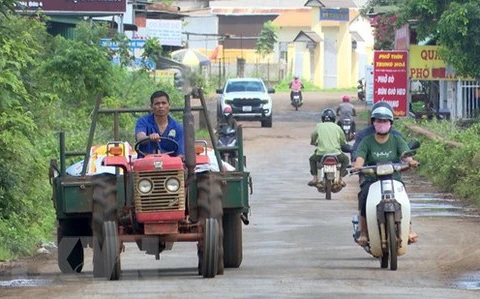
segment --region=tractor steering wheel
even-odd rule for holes
[[[168,152],[162,153],[161,151],[160,142],[158,142],[156,143],[158,152],[162,154],[169,154],[173,153],[177,151],[179,147],[179,144],[173,139],[167,137],[159,136],[160,140],[165,140],[170,142],[175,146],[174,150]],[[148,136],[143,139],[138,141],[135,145],[134,148],[136,152],[141,154],[144,156],[148,155],[146,154],[139,149],[140,145],[144,144],[145,143],[150,142],[155,143],[152,141],[150,141],[150,139]]]

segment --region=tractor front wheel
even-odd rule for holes
[[[216,219],[212,218],[207,218],[205,224],[203,243],[202,270],[203,277],[208,278],[213,278],[217,274],[219,261],[218,256],[219,231],[220,231],[219,225]]]
[[[103,249],[104,265],[105,277],[109,280],[118,280],[120,276],[121,271],[120,256],[120,244],[118,234],[118,228],[116,222],[112,221],[108,221],[104,223],[105,240]]]
[[[212,218],[216,220],[215,222],[218,229],[217,237],[209,236],[208,240],[204,235],[203,240],[198,243],[198,272],[205,277],[213,277],[217,274],[222,275],[224,271],[224,259],[223,236],[223,226],[222,222],[223,212],[222,199],[223,195],[222,186],[222,182],[218,176],[214,172],[197,173],[197,207],[198,221],[203,228],[203,233],[207,235],[207,229],[212,229],[211,219],[207,225],[207,220]],[[205,255],[209,254],[207,246],[205,242],[213,240],[216,240],[216,247],[215,254],[217,261],[216,273],[205,273],[205,271],[209,266],[205,264]]]
[[[109,174],[102,174],[96,176],[93,181],[94,185],[93,195],[92,218],[93,244],[93,277],[105,277],[110,280],[118,280],[120,275],[120,257],[118,253],[118,266],[110,257],[116,254],[112,251],[113,243],[119,242],[117,226],[117,191],[116,184],[117,180],[116,176]],[[118,244],[118,250],[120,248]]]

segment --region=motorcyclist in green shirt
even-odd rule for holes
[[[310,172],[313,178],[308,184],[310,186],[315,186],[319,184],[317,162],[320,162],[325,154],[335,154],[341,165],[340,173],[343,178],[347,173],[346,167],[348,166],[349,162],[348,156],[342,153],[341,145],[346,144],[345,135],[341,127],[335,123],[336,115],[335,111],[327,107],[322,113],[321,120],[322,118],[322,123],[318,123],[314,131],[311,135],[311,145],[315,145],[316,147],[314,154],[309,158],[310,166]],[[345,183],[340,179],[341,184],[345,187]]]

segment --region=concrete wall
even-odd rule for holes
[[[188,17],[184,19],[185,23],[184,32],[203,34],[218,34],[218,17],[214,15],[209,15],[205,16],[198,16]],[[202,49],[205,53],[209,50],[212,51],[218,44],[218,36],[196,35],[193,34],[189,35],[184,34],[184,38],[188,45],[189,48],[198,49]],[[188,35],[188,41],[187,40]]]

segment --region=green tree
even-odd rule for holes
[[[462,4],[455,2],[451,3],[447,10],[443,13],[438,24],[438,41],[441,46],[440,55],[454,68],[457,73],[479,79],[480,75],[480,2],[478,0]]]
[[[8,12],[9,12],[13,11],[14,5],[17,0],[0,0],[0,13],[4,15],[5,16],[7,16]]]
[[[278,30],[278,27],[271,21],[269,21],[265,23],[260,33],[256,43],[256,51],[263,57],[273,52],[275,43],[277,42],[278,38],[277,34]]]
[[[458,74],[475,78],[480,78],[480,55],[480,41],[478,37],[480,32],[480,0],[371,0],[367,4],[363,12],[383,12],[387,11],[393,13],[399,17],[395,25],[397,27],[408,23],[415,31],[417,35],[417,39],[421,41],[429,39],[436,41],[436,44],[440,46],[440,54],[446,62],[452,66]]]
[[[41,100],[49,97],[35,91],[36,82],[33,70],[42,62],[37,58],[43,47],[42,40],[46,39],[45,25],[34,18],[19,18],[7,12],[0,16],[0,67],[0,148],[0,219],[0,259],[30,251],[39,238],[48,238],[53,228],[53,212],[47,208],[50,204],[48,193],[48,181],[46,177],[48,161],[43,161],[43,153],[42,142],[38,137],[42,129],[37,125],[36,118],[38,110],[42,108]]]

